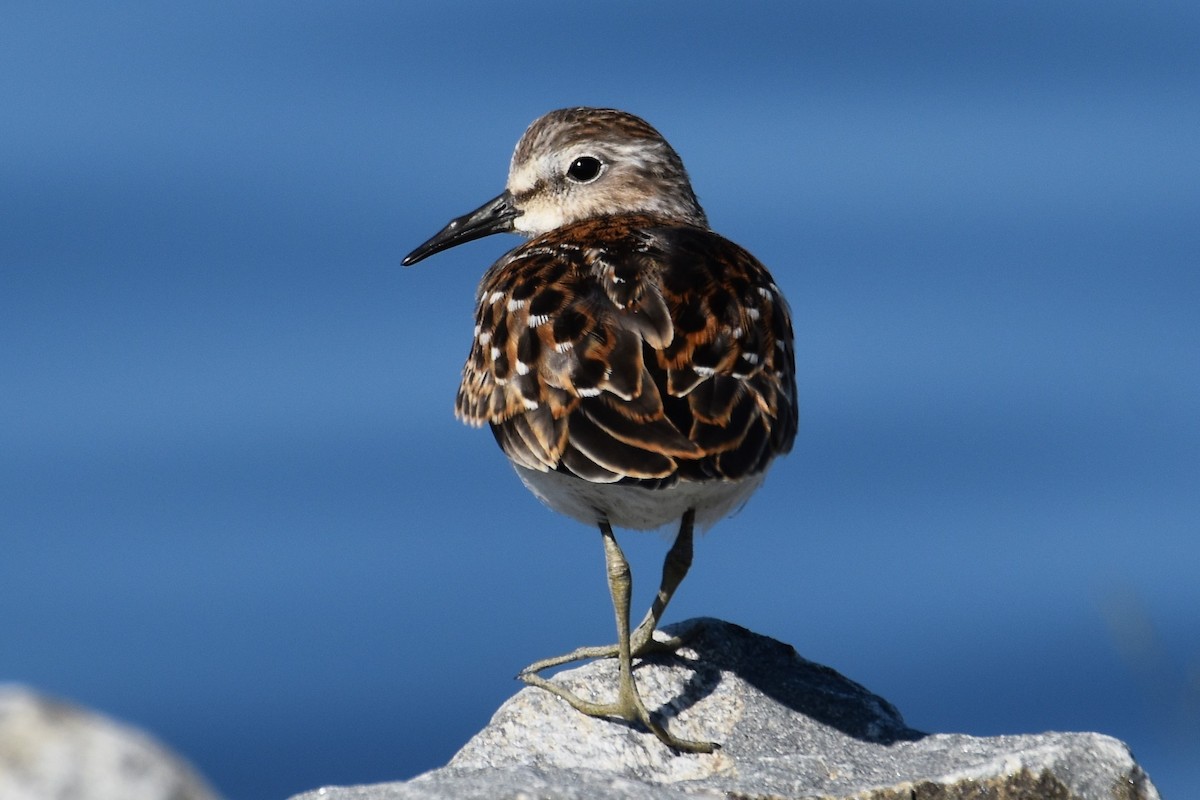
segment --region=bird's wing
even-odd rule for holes
[[[787,306],[765,267],[740,247],[705,229],[635,216],[592,220],[545,234],[508,254],[488,271],[480,287],[474,339],[457,398],[457,415],[472,425],[490,424],[502,448],[514,462],[529,469],[566,471],[592,482],[652,482],[738,478],[763,470],[772,457],[789,450],[797,428],[791,322]]]

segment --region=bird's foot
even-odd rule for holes
[[[693,631],[689,630],[679,635],[663,639],[653,638],[654,626],[648,618],[642,622],[630,637],[632,657],[637,658],[653,655],[671,654],[685,646]],[[615,658],[619,655],[618,644],[602,646],[585,646],[565,654],[536,661],[520,671],[518,678],[528,683],[525,677],[565,664],[588,659]]]
[[[635,724],[639,723],[649,730],[666,746],[680,752],[693,753],[711,753],[720,746],[714,742],[697,741],[679,738],[673,735],[648,712],[632,680],[622,682],[617,701],[610,703],[598,703],[585,700],[564,688],[541,677],[527,669],[518,676],[526,684],[543,689],[561,698],[578,711],[591,717],[618,718]],[[607,650],[607,648],[580,648],[580,650]]]

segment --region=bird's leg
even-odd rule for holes
[[[607,573],[618,633],[617,652],[619,667],[618,699],[613,703],[604,704],[587,701],[531,672],[522,673],[521,678],[527,683],[544,689],[562,698],[579,711],[590,716],[614,716],[633,722],[639,722],[647,728],[662,742],[673,749],[686,752],[711,753],[715,747],[713,743],[688,740],[675,737],[651,717],[638,692],[632,675],[632,655],[629,616],[632,582],[630,568],[606,519],[599,523],[604,542]]]
[[[692,562],[693,548],[694,510],[690,509],[682,517],[680,528],[673,545],[665,557],[659,590],[650,609],[631,636],[631,651],[634,658],[657,653],[673,653],[685,644],[687,633],[660,642],[652,637],[674,593],[686,575]],[[617,657],[619,653],[617,644],[602,646],[586,646],[562,655],[540,660],[522,669],[520,677],[579,660]]]
[[[684,513],[675,541],[665,557],[659,590],[648,612],[631,636],[631,646],[634,655],[639,656],[652,652],[674,652],[685,643],[686,634],[660,642],[653,639],[653,635],[673,595],[689,571],[693,558],[693,534],[695,514],[694,509],[689,509]]]

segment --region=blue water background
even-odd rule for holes
[[[519,486],[488,434],[458,425],[451,412],[479,275],[515,238],[484,239],[404,271],[398,260],[447,221],[500,191],[513,144],[533,117],[564,104],[616,105],[646,116],[681,152],[714,226],[769,264],[795,312],[802,423],[796,447],[745,510],[698,541],[696,564],[667,617],[719,616],[783,640],[892,700],[915,728],[982,734],[1094,729],[1126,740],[1168,798],[1200,785],[1200,10],[1191,2],[642,3],[17,3],[5,5],[0,40],[0,680],[22,682],[141,725],[186,755],[232,800],[280,797],[319,785],[402,779],[443,763],[517,686],[511,676],[532,659],[613,638],[598,534],[544,509]],[[666,537],[626,534],[641,606],[649,600]]]

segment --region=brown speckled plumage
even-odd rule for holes
[[[735,479],[763,470],[774,455],[789,451],[797,427],[791,325],[786,305],[763,265],[739,247],[706,229],[646,215],[618,215],[579,222],[544,234],[502,258],[485,275],[479,290],[475,338],[457,397],[457,413],[466,423],[491,425],[503,450],[516,463],[533,470],[556,469],[593,482],[648,482],[661,487],[680,479],[693,481]]]

